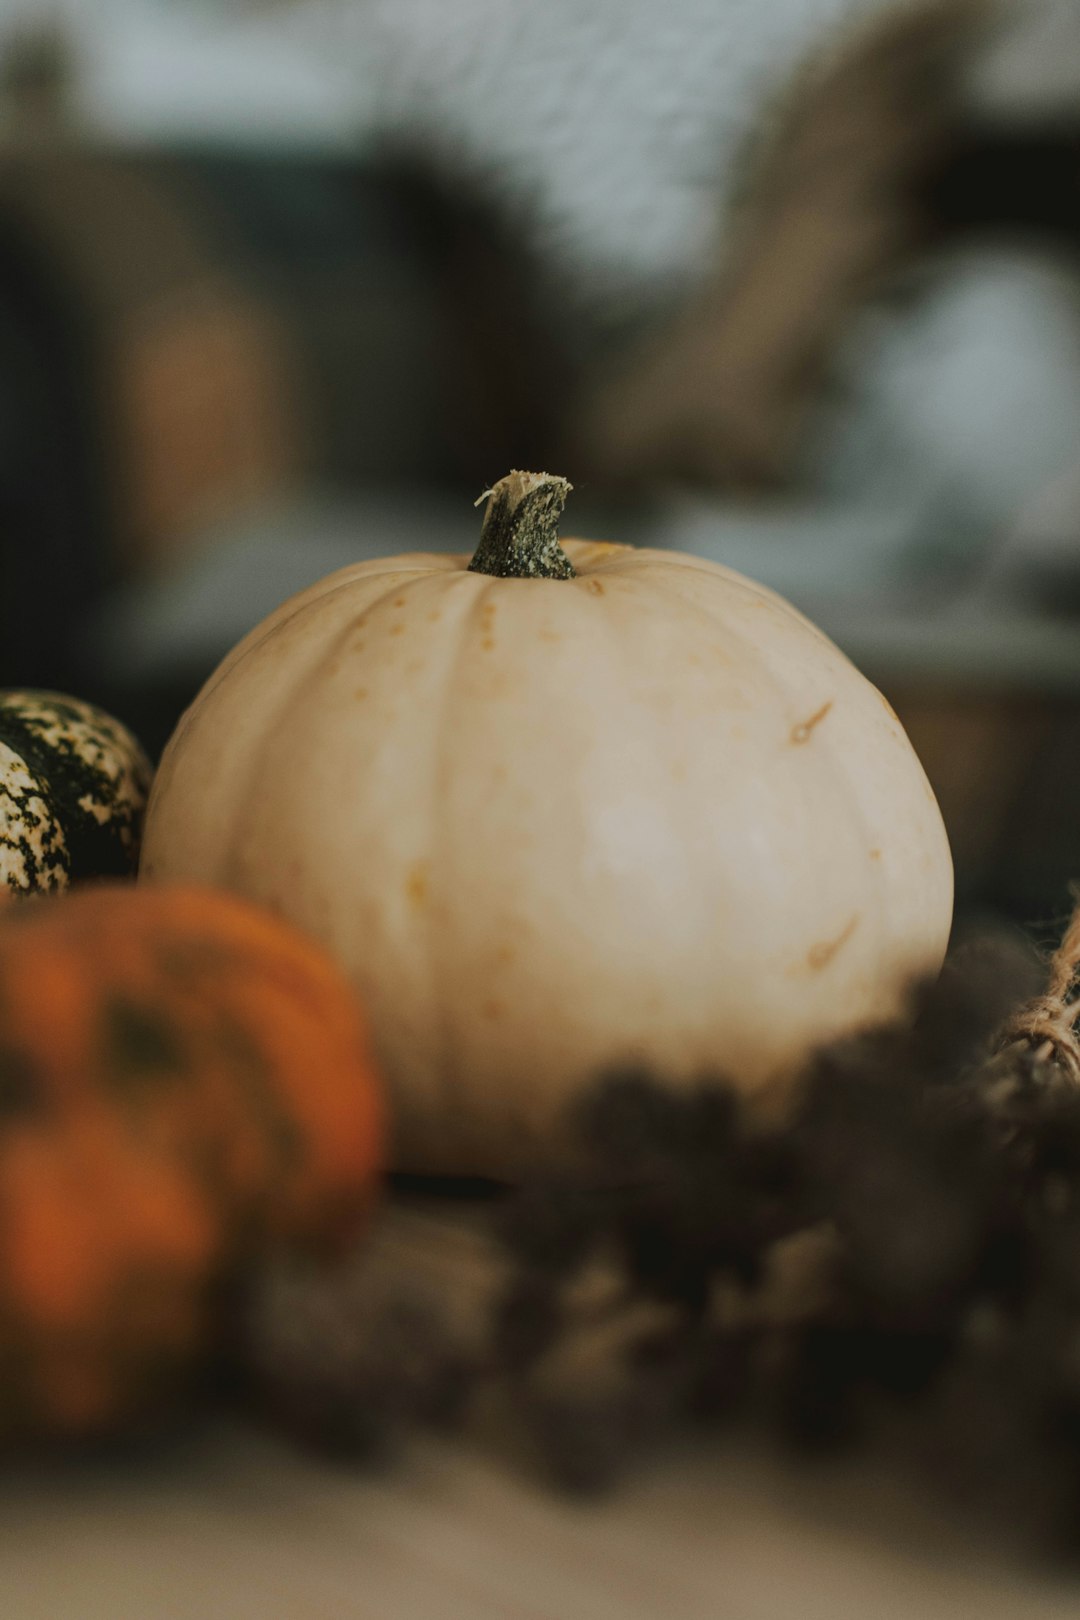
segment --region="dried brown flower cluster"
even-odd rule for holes
[[[496,1387],[557,1480],[580,1489],[606,1485],[656,1438],[722,1421],[762,1424],[800,1447],[885,1446],[929,1481],[1080,1544],[1080,1090],[1053,1042],[1010,1037],[1025,986],[1014,955],[978,948],[951,962],[939,981],[918,991],[911,1019],[820,1051],[801,1082],[796,1105],[781,1119],[763,1119],[720,1077],[677,1092],[646,1072],[604,1076],[577,1113],[575,1162],[485,1207],[501,1262],[472,1351],[419,1316],[411,1351],[399,1334],[378,1378],[369,1377],[378,1330],[348,1290],[292,1295],[281,1311],[262,1309],[253,1343],[264,1389],[310,1438],[366,1432],[362,1412],[386,1422],[447,1408],[447,1389],[461,1412]],[[1054,981],[1064,999],[1072,990],[1057,961]]]

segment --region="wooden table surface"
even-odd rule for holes
[[[560,1498],[461,1446],[423,1441],[388,1476],[366,1476],[313,1463],[274,1441],[238,1428],[205,1435],[180,1456],[68,1477],[5,1483],[0,1528],[0,1611],[6,1620],[362,1620],[711,1620],[999,1620],[1076,1616],[1080,1585],[1025,1571],[936,1532],[929,1520],[891,1510],[879,1491],[868,1514],[847,1482],[801,1476],[759,1457],[672,1459],[602,1503],[585,1504]]]
[[[1007,1620],[1073,1620],[1080,1607],[1080,1579],[1033,1570],[957,1526],[940,1509],[863,1464],[800,1467],[744,1439],[692,1443],[646,1464],[609,1497],[585,1502],[558,1495],[483,1429],[460,1438],[411,1437],[392,1467],[377,1471],[329,1466],[256,1429],[218,1421],[165,1446],[118,1462],[0,1472],[0,1620],[653,1620]],[[460,1311],[466,1333],[497,1269],[481,1222],[421,1206],[385,1208],[363,1260],[374,1295],[404,1278]]]

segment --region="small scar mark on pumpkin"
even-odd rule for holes
[[[592,593],[598,596],[604,595],[606,589],[602,581],[595,577],[589,577],[586,582],[586,588]]]
[[[411,905],[419,909],[426,905],[429,895],[429,863],[422,859],[413,863],[408,872],[406,882],[406,894]]]
[[[390,634],[394,636],[399,636],[404,633],[405,625],[400,622],[396,622],[391,628]]]
[[[859,914],[855,913],[838,936],[831,940],[820,942],[811,947],[807,954],[806,964],[810,971],[816,973],[825,969],[851,937],[855,930],[859,921]]]
[[[869,852],[869,858],[873,861],[880,861],[882,854],[881,848],[872,848]]]
[[[829,700],[824,704],[813,714],[804,721],[798,723],[791,728],[790,741],[792,745],[799,745],[805,743],[810,737],[814,729],[826,718],[833,706],[833,700]]]
[[[497,1021],[505,1011],[505,1004],[496,998],[489,998],[482,1003],[481,1011],[484,1017],[491,1021]]]
[[[361,686],[356,688],[353,695],[357,701],[362,701],[368,697],[368,687]]]
[[[483,650],[490,651],[494,649],[495,645],[495,641],[493,637],[489,635],[483,637],[481,645]]]

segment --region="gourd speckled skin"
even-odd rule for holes
[[[214,1340],[219,1289],[271,1244],[334,1241],[352,1234],[368,1210],[383,1157],[383,1104],[362,1015],[345,976],[318,946],[287,924],[233,895],[186,886],[102,882],[50,898],[0,904],[0,1437],[87,1433],[127,1421],[168,1399]]]
[[[495,488],[477,557],[414,554],[348,566],[285,603],[241,642],[204,687],[168,745],[149,804],[142,873],[147,880],[188,877],[239,889],[303,925],[337,954],[362,992],[393,1101],[396,1164],[416,1170],[511,1176],[544,1152],[575,1094],[604,1065],[643,1059],[677,1080],[720,1069],[753,1091],[788,1075],[813,1044],[896,1013],[912,979],[938,970],[952,920],[952,865],[940,813],[922,769],[891,707],[830,641],[777,595],[726,569],[689,555],[572,540],[538,574],[533,565],[553,543],[549,512],[527,545],[504,522],[507,504],[543,498],[546,475],[512,475]],[[496,529],[508,566],[491,554]]]
[[[121,723],[96,706],[63,694],[36,690],[0,689],[0,886],[22,894],[47,893],[88,878],[132,875],[137,865],[142,822],[153,769],[137,741]]]

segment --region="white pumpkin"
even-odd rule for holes
[[[182,720],[160,766],[148,812],[142,872],[146,880],[186,878],[230,887],[275,909],[320,938],[351,971],[371,1018],[396,1117],[396,1164],[414,1170],[513,1175],[549,1140],[571,1097],[604,1066],[643,1060],[677,1080],[711,1069],[756,1089],[790,1073],[813,1044],[895,1013],[912,978],[938,970],[950,928],[953,870],[940,814],[920,764],[890,706],[824,635],[778,596],[727,569],[683,554],[555,538],[566,485],[545,475],[512,474],[493,490],[478,557],[412,554],[346,567],[282,605],[228,656]]]

